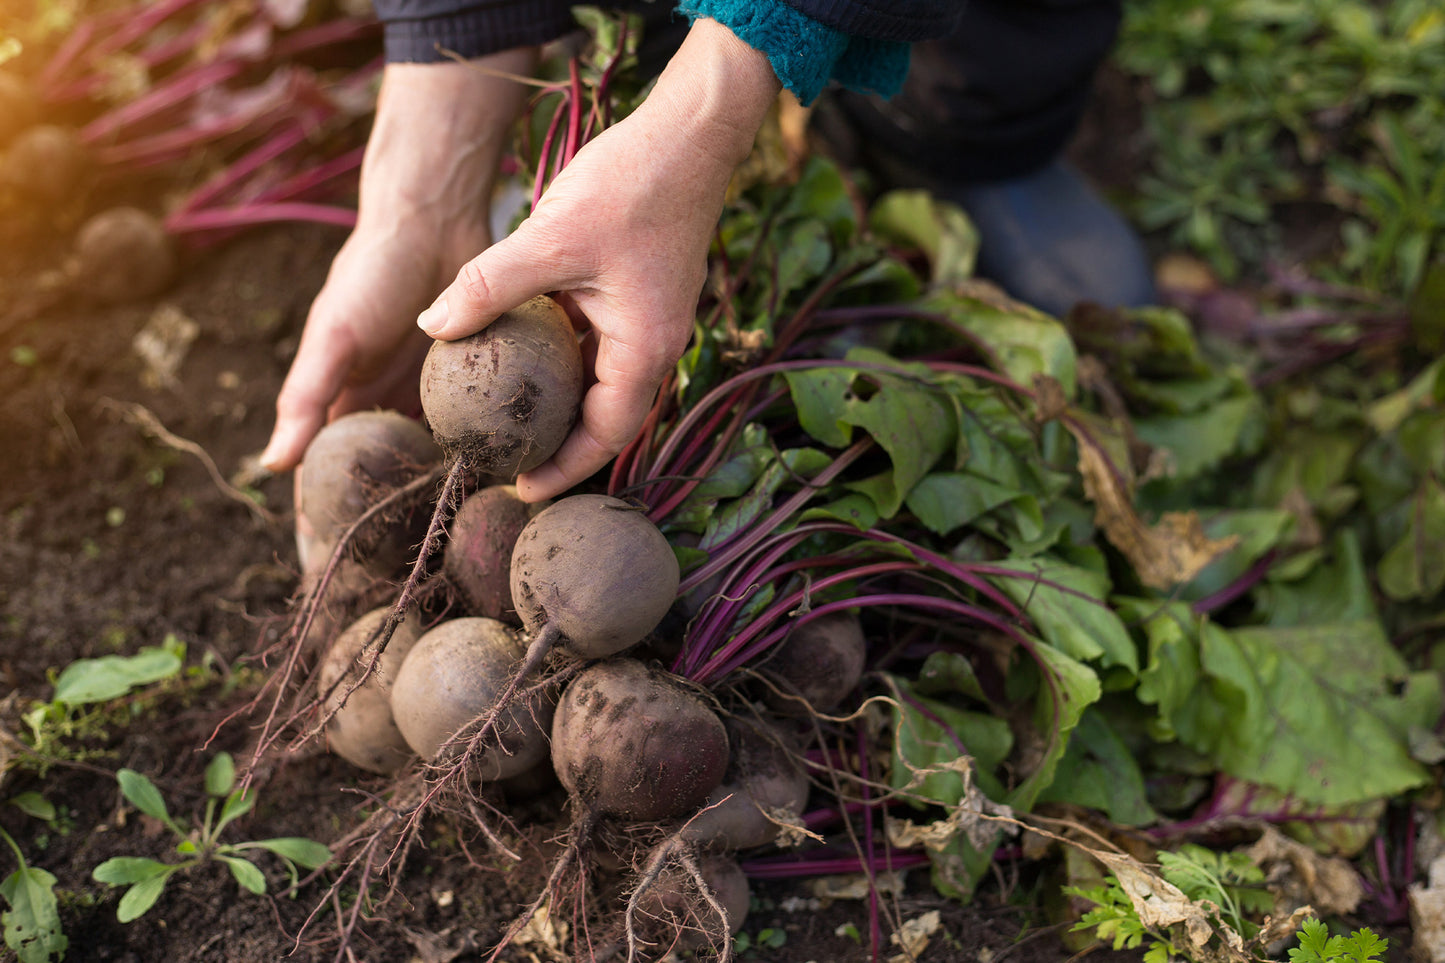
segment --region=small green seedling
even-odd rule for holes
[[[1341,935],[1330,936],[1326,925],[1318,919],[1311,918],[1305,920],[1298,935],[1299,946],[1289,950],[1289,963],[1376,963],[1385,953],[1388,948],[1388,940],[1379,937],[1367,928],[1358,929],[1348,937]]]
[[[298,885],[298,868],[316,869],[330,860],[330,850],[322,843],[299,837],[284,837],[238,843],[221,843],[220,836],[225,827],[254,807],[254,793],[235,787],[235,766],[229,754],[221,753],[206,767],[205,787],[208,798],[202,825],[187,830],[172,817],[159,790],[149,779],[134,770],[122,769],[116,774],[123,796],[141,812],[160,821],[180,839],[175,851],[184,858],[175,864],[141,857],[118,857],[104,861],[92,873],[94,880],[127,888],[118,905],[117,918],[126,923],[146,913],[159,898],[171,876],[214,860],[224,863],[240,886],[251,893],[264,894],[268,886],[264,874],[244,853],[263,849],[279,857],[287,867],[292,892]]]
[[[54,679],[54,695],[49,702],[36,702],[21,717],[29,731],[21,739],[28,751],[18,755],[15,765],[25,765],[43,776],[55,761],[83,761],[95,755],[97,751],[75,748],[74,743],[84,739],[102,738],[114,715],[104,710],[106,705],[138,689],[176,677],[183,669],[186,645],[173,635],[168,635],[160,646],[145,647],[130,656],[111,655],[77,660],[64,668]]]

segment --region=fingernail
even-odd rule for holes
[[[429,335],[435,336],[445,325],[448,317],[448,303],[444,295],[418,316],[418,326]]]

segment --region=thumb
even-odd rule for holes
[[[505,312],[536,296],[572,286],[572,278],[558,269],[555,258],[544,257],[528,239],[527,231],[520,230],[498,242],[462,266],[456,278],[418,318],[418,325],[430,336],[439,340],[455,340],[480,331]]]

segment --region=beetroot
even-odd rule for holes
[[[444,622],[424,634],[408,654],[392,687],[391,704],[396,723],[408,745],[428,762],[461,747],[477,718],[494,708],[524,651],[515,630],[496,620],[473,617]],[[476,756],[476,776],[487,781],[521,774],[547,756],[546,728],[551,721],[552,702],[542,698],[508,706],[493,726],[483,752]]]
[[[90,165],[87,153],[73,130],[53,124],[44,124],[30,127],[18,135],[0,158],[0,184],[14,190],[26,199],[42,205],[55,205],[76,197],[83,177]]]
[[[421,626],[415,617],[406,618],[398,628],[378,660],[375,669],[360,686],[348,692],[370,663],[374,649],[367,646],[389,614],[389,607],[369,611],[350,626],[335,640],[322,663],[318,676],[320,691],[325,694],[324,711],[333,714],[326,724],[328,749],[362,769],[387,775],[400,768],[413,755],[394,720],[390,700],[392,687],[404,659],[421,635]]]
[[[0,70],[0,149],[12,142],[19,134],[38,121],[40,114],[38,98],[25,81],[13,74]]]
[[[465,499],[452,520],[442,569],[448,580],[461,596],[471,614],[519,624],[520,620],[512,601],[510,582],[510,569],[512,554],[519,536],[531,518],[547,506],[523,503],[513,485],[496,485],[483,488]]]
[[[778,837],[782,823],[797,823],[807,802],[810,786],[807,774],[796,761],[782,733],[769,725],[733,720],[726,725],[730,748],[730,763],[723,783],[710,794],[703,808],[678,831],[679,839],[717,851],[733,851],[765,845]]]
[[[674,675],[631,659],[616,658],[588,667],[569,684],[558,705],[552,728],[552,761],[558,777],[571,795],[589,809],[637,820],[668,819],[696,809],[721,780],[726,770],[729,750],[725,727],[704,699]]]
[[[679,949],[690,950],[706,944],[710,938],[725,939],[741,931],[750,907],[751,894],[747,878],[736,860],[725,856],[712,856],[698,861],[695,866],[671,865],[664,869],[630,909],[639,918],[640,928],[657,942],[665,945],[676,937]],[[719,908],[726,919],[718,919]]]
[[[74,244],[74,265],[72,270],[76,285],[86,296],[103,303],[118,303],[153,296],[170,285],[176,272],[177,260],[170,237],[159,220],[143,210],[131,207],[119,207],[104,211],[92,217],[81,226]]]
[[[583,390],[583,363],[576,336],[565,310],[552,299],[539,296],[500,316],[480,333],[454,341],[433,343],[424,363],[420,385],[422,406],[431,431],[445,450],[468,468],[507,482],[548,460],[566,437],[576,418]]]
[[[788,695],[768,694],[769,707],[782,714],[796,716],[835,709],[860,682],[866,659],[866,642],[858,615],[851,611],[836,611],[802,622],[781,643],[763,666],[764,671],[774,677],[780,690]]]
[[[511,588],[513,600],[526,628],[534,632],[560,633],[569,651],[583,658],[600,658],[615,654],[641,640],[657,626],[675,599],[679,580],[679,565],[666,539],[647,517],[626,502],[608,496],[586,494],[564,498],[536,516],[519,536],[511,561]]]
[[[422,474],[441,459],[441,451],[421,424],[394,411],[365,411],[342,416],[321,429],[306,450],[299,474],[297,497],[299,548],[303,570],[324,564],[340,538],[368,507],[390,492]],[[420,536],[417,524],[395,524],[396,520],[381,519],[358,536],[368,544],[368,567],[380,574],[388,574],[405,561]]]

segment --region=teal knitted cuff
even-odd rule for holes
[[[874,92],[889,98],[900,89],[909,67],[909,47],[908,43],[853,37],[809,18],[781,0],[681,0],[677,10],[692,20],[705,16],[727,26],[738,38],[767,56],[781,83],[805,105],[811,103],[832,79],[858,92]]]

